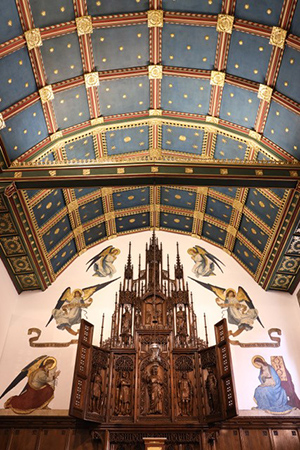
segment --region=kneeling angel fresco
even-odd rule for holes
[[[58,329],[67,331],[73,335],[77,335],[80,330],[73,331],[72,326],[80,323],[82,316],[82,310],[89,307],[93,301],[91,297],[94,293],[112,283],[116,279],[104,283],[82,289],[76,289],[72,292],[69,286],[62,294],[57,303],[47,324],[46,327],[50,324],[53,319],[56,321],[56,325]]]
[[[113,264],[117,257],[120,253],[120,250],[110,245],[103,250],[88,261],[87,264],[89,264],[88,268],[85,270],[88,271],[92,265],[93,266],[94,272],[93,276],[105,277],[107,276],[112,277],[116,273],[116,269]]]
[[[61,372],[56,370],[57,362],[55,358],[51,356],[43,355],[34,360],[21,370],[21,371],[2,394],[0,399],[5,396],[8,392],[16,386],[26,377],[28,378],[27,383],[19,395],[12,396],[5,402],[4,407],[13,411],[18,414],[29,414],[38,409],[49,409],[48,405],[54,397],[55,386],[57,378]]]
[[[206,277],[215,275],[215,264],[219,268],[222,273],[223,271],[220,264],[225,265],[217,257],[208,252],[203,248],[197,245],[194,246],[194,247],[187,250],[187,253],[191,255],[191,257],[195,264],[193,265],[192,271],[198,278],[199,276]]]
[[[300,408],[300,401],[295,392],[291,377],[284,364],[282,357],[271,357],[272,365],[267,363],[262,356],[258,355],[252,358],[252,364],[260,370],[259,377],[260,385],[255,390],[254,395],[254,399],[257,404],[257,408],[273,414],[287,414],[296,408]]]

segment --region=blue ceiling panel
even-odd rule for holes
[[[48,136],[47,126],[45,120],[40,100],[38,102],[19,113],[6,121],[6,127],[0,131],[1,138],[2,138],[9,157],[12,162],[14,160]]]
[[[42,163],[47,165],[48,164],[55,161],[55,157],[53,153],[54,152],[51,152],[49,153],[39,160]]]
[[[162,80],[162,109],[165,110],[176,111],[204,115],[208,114],[209,107],[211,86],[209,80],[197,79],[189,78],[164,76]]]
[[[60,23],[71,21],[75,19],[73,4],[72,0],[63,0],[63,2],[60,0],[51,0],[51,2],[48,0],[30,0],[30,4],[33,16],[35,27],[43,27],[50,26],[55,24]]]
[[[4,2],[2,3],[0,19],[0,44],[11,39],[15,37],[23,34],[23,32],[19,18],[15,1],[6,1],[4,7]]]
[[[300,124],[300,116],[273,101],[271,101],[270,109],[268,114],[264,131],[264,135],[299,160],[300,158],[299,134]]]
[[[295,101],[299,103],[300,101],[299,77],[300,69],[300,56],[299,52],[285,45],[284,53],[279,72],[276,84],[276,89],[283,94]]]
[[[205,221],[203,224],[202,235],[207,239],[220,246],[223,246],[225,242],[226,235],[226,231],[216,226]]]
[[[103,222],[96,226],[88,229],[87,231],[84,231],[84,235],[85,241],[88,246],[93,244],[100,240],[103,240],[106,236],[106,232],[105,223]]]
[[[272,189],[268,189],[272,192],[278,197],[282,200],[286,192],[286,189],[282,188],[270,188]]]
[[[257,160],[270,160],[270,157],[266,155],[266,154],[260,151],[258,151],[257,156]]]
[[[278,26],[281,9],[283,4],[283,0],[278,1],[270,0],[237,0],[235,11],[236,17],[250,21],[264,24],[274,26]]]
[[[170,150],[196,154],[201,155],[202,153],[202,145],[204,133],[203,130],[197,130],[188,128],[162,125],[162,148],[166,150]]]
[[[247,149],[247,145],[244,143],[219,134],[217,137],[215,150],[214,155],[214,159],[227,159],[244,160],[246,153]]]
[[[68,234],[72,231],[72,227],[69,220],[68,216],[66,216],[58,222],[43,236],[43,240],[47,250],[49,252]]]
[[[99,190],[99,192],[100,192],[99,188],[77,188],[79,189],[74,189],[74,192],[77,199],[81,198],[82,197],[97,191]]]
[[[233,253],[239,261],[240,261],[247,267],[250,272],[254,274],[256,272],[259,262],[260,261],[258,257],[251,252],[248,247],[243,244],[239,239],[236,239],[236,241]]]
[[[80,217],[82,223],[86,223],[93,219],[94,219],[103,215],[104,213],[103,209],[102,198],[100,197],[90,202],[83,205],[78,208]]]
[[[243,214],[242,220],[240,224],[239,232],[244,236],[254,245],[262,252],[263,252],[267,243],[269,236],[269,235],[263,232],[253,221],[249,219],[244,215]]]
[[[273,227],[278,211],[278,207],[271,202],[256,189],[250,189],[248,195],[247,200],[245,204],[254,214],[262,220],[271,228]]]
[[[232,187],[226,188],[228,187],[214,187],[209,189],[226,195],[232,198],[236,198],[237,188]]]
[[[211,197],[207,197],[206,210],[206,214],[210,215],[211,216],[229,224],[231,216],[232,210],[232,206]]]
[[[144,66],[149,64],[149,31],[147,25],[126,26],[111,28],[95,29],[91,35],[94,52],[95,68],[97,71],[101,71],[132,67]]]
[[[143,188],[132,189],[124,191],[114,192],[113,195],[113,199],[114,209],[117,210],[136,207],[142,206],[149,205],[150,199],[150,187],[141,187]]]
[[[257,93],[246,90],[238,87],[225,84],[223,91],[220,113],[220,118],[249,128],[253,128],[255,123],[258,108],[260,101],[257,97]],[[241,105],[243,105],[242,112],[241,111]]]
[[[75,88],[67,90],[66,91],[57,93],[53,101],[54,108],[58,125],[60,129],[68,128],[82,122],[84,122],[90,119],[90,115],[88,105],[86,90],[85,86],[80,86]]]
[[[149,1],[147,0],[100,0],[102,1],[96,0],[87,0],[88,13],[94,16],[98,16],[108,14],[114,14],[134,12],[145,11],[149,9]]]
[[[29,199],[32,199],[33,197],[39,193],[40,193],[40,190],[33,189],[29,189],[25,191]]]
[[[213,70],[217,43],[218,34],[216,28],[181,25],[175,25],[166,23],[163,28],[162,35],[162,65],[192,68],[199,68],[207,70]]]
[[[264,83],[272,49],[272,47],[269,43],[268,39],[240,32],[233,30],[230,42],[230,46],[227,64],[226,72],[236,76],[256,81],[260,83]]]
[[[150,103],[150,90],[148,77],[143,76],[141,77],[135,77],[119,80],[102,81],[98,87],[99,93],[101,111],[104,116],[108,115],[119,114],[141,111],[148,110]]]
[[[50,261],[52,265],[53,269],[55,273],[59,272],[71,259],[73,259],[77,252],[76,244],[74,239],[73,239],[54,256]]]
[[[160,217],[160,228],[165,229],[163,228],[170,229],[171,229],[184,232],[189,233],[192,231],[193,222],[193,218],[191,217],[185,216],[169,213],[161,212]]]
[[[61,189],[57,189],[51,192],[43,200],[33,207],[33,212],[36,220],[39,227],[41,227],[66,206],[63,194]]]
[[[4,110],[15,103],[36,91],[37,89],[27,49],[23,48],[5,57],[0,59],[0,70],[2,82],[0,84],[0,110]]]
[[[163,0],[163,9],[167,11],[178,11],[198,13],[207,14],[217,14],[221,12],[222,0],[183,0],[185,1],[179,0]]]
[[[148,126],[141,126],[143,127],[138,127],[122,129],[110,131],[106,132],[107,152],[109,156],[112,155],[128,153],[132,152],[136,152],[148,149],[149,145]]]
[[[47,76],[47,84],[53,84],[66,79],[70,79],[83,74],[82,62],[78,38],[77,34],[73,33],[55,38],[44,40],[41,49],[44,64]]]
[[[146,213],[134,214],[132,215],[120,217],[116,218],[116,228],[118,233],[122,233],[127,231],[139,229],[148,228],[150,227],[150,213]]]
[[[290,29],[290,32],[295,35],[299,36],[300,34],[300,2],[298,1],[296,6],[293,18]]]
[[[73,142],[71,142],[65,145],[65,149],[66,155],[68,160],[81,160],[94,159],[96,158],[94,149],[93,138],[92,136],[88,136],[86,137]]]
[[[161,205],[171,206],[179,208],[184,208],[190,210],[194,210],[195,206],[196,198],[196,193],[189,191],[166,187],[161,187]]]

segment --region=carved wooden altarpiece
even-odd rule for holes
[[[145,448],[143,439],[147,437],[166,438],[165,450],[200,450],[199,429],[209,423],[227,419],[236,415],[227,326],[225,319],[215,325],[216,345],[211,347],[197,335],[197,316],[194,311],[192,297],[185,282],[178,247],[173,279],[170,274],[169,256],[167,260],[167,268],[163,269],[163,254],[162,247],[153,233],[150,244],[146,246],[145,268],[141,268],[141,257],[138,266],[138,275],[135,279],[130,249],[122,283],[115,301],[115,306],[111,324],[111,336],[98,347],[92,345],[93,325],[83,320],[81,325],[70,409],[70,415],[99,424],[93,433],[95,440],[104,429],[112,450],[137,450]]]

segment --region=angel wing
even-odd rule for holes
[[[96,263],[100,258],[103,258],[109,254],[110,250],[114,247],[111,245],[104,249],[99,253],[90,259],[86,264],[90,264],[89,265],[86,270],[87,271],[88,271],[90,267]]]
[[[206,251],[205,256],[213,262],[221,271],[223,274],[223,271],[220,265],[218,264],[220,263],[224,266],[225,266],[223,262],[218,259],[218,258],[211,254],[207,252]]]
[[[194,281],[196,282],[205,288],[213,292],[223,301],[225,301],[225,293],[226,289],[211,285],[211,284],[201,282],[201,281],[188,277],[189,278]]]
[[[57,310],[61,309],[61,308],[66,301],[70,302],[72,299],[72,297],[71,288],[69,287],[65,289],[65,290],[60,297],[54,309],[58,309]],[[51,316],[48,322],[47,321],[46,327],[48,326],[53,319],[53,315],[51,315]]]
[[[249,309],[255,309],[255,307],[251,299],[245,290],[240,286],[238,287],[237,296],[237,300],[241,302],[242,301],[244,301],[247,305]],[[261,325],[264,329],[264,326],[261,321],[259,317],[257,315],[257,320]]]
[[[28,374],[28,373],[33,366],[35,366],[38,368],[47,357],[47,355],[42,355],[31,362],[21,370],[21,371],[10,384],[1,395],[0,399],[5,396],[5,395],[22,381]]]
[[[119,279],[120,277],[113,279],[104,283],[99,284],[89,287],[82,289],[83,293],[84,293],[83,298],[83,300],[87,300],[89,298],[96,292],[101,289],[102,289],[111,283]]]

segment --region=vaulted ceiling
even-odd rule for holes
[[[239,262],[264,289],[274,289],[292,292],[300,279],[300,164],[299,131],[300,3],[295,0],[56,0],[3,0],[0,19],[0,254],[18,291],[33,289],[46,289],[73,260],[87,249],[107,239],[127,233],[153,228],[193,235],[222,248]]]

